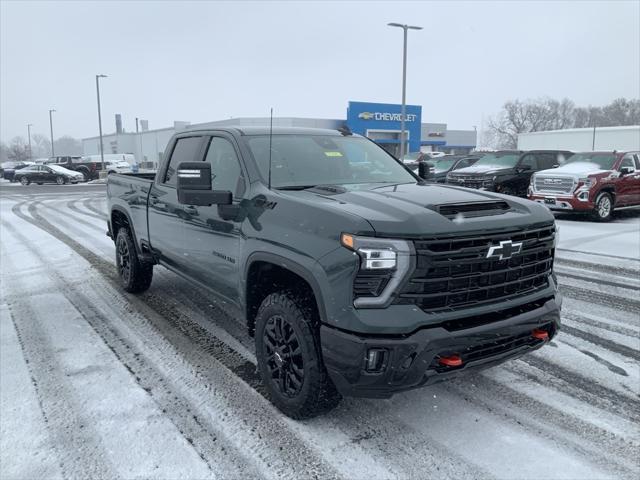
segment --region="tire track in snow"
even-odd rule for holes
[[[612,308],[623,310],[636,315],[640,315],[640,301],[622,297],[571,285],[561,283],[559,288],[562,294],[575,299],[582,300],[592,303],[599,303]]]
[[[76,289],[70,289],[64,278],[54,272],[60,291],[66,290],[65,297],[78,310],[93,329],[118,359],[130,372],[137,382],[154,400],[162,411],[176,426],[180,432],[210,467],[217,466],[218,473],[227,476],[242,478],[253,478],[258,476],[258,471],[252,468],[251,458],[244,457],[243,461],[230,462],[226,457],[233,455],[242,458],[241,454],[230,445],[223,445],[218,439],[224,439],[224,435],[218,431],[204,419],[194,413],[198,407],[190,402],[177,390],[171,387],[172,382],[155,367],[131,342],[121,335],[106,316],[102,314],[82,292]],[[292,443],[290,433],[280,431],[279,422],[277,418],[256,432],[259,439],[271,439],[274,446],[280,445],[280,451],[263,451],[261,457],[264,462],[272,461],[276,478],[296,478],[298,474],[305,477],[335,478],[339,476],[331,467],[325,464],[302,445]],[[184,342],[180,352],[185,357],[197,357],[192,341]],[[193,361],[194,365],[212,370],[219,367],[201,357]],[[218,378],[209,378],[209,395],[215,389]],[[37,250],[30,246],[33,254],[46,264],[46,259],[42,258]],[[179,331],[165,326],[160,332],[168,331],[175,335]],[[20,234],[13,230],[13,234],[20,239]],[[206,377],[210,373],[196,372]],[[21,237],[22,242],[28,243],[27,238]],[[238,416],[237,422],[241,422],[242,416]],[[289,470],[295,465],[295,473]],[[256,455],[260,452],[253,450],[252,454]],[[267,403],[267,409],[274,409]]]
[[[100,220],[106,221],[105,215],[99,215],[95,213],[82,210],[76,204],[82,199],[74,199],[76,200],[71,200],[66,203],[67,208],[79,214],[90,217]]]
[[[184,334],[208,353],[221,362],[230,370],[266,398],[266,393],[263,388],[255,366],[200,326],[194,323],[191,318],[180,311],[177,300],[171,305],[164,296],[159,297],[150,291],[140,296],[145,299],[145,304],[150,307],[170,323],[170,329],[176,329]],[[426,456],[419,461],[411,461],[407,456],[401,471],[400,479],[408,472],[418,473],[412,464],[418,464],[425,468],[433,465],[434,459],[447,459],[448,468],[443,464],[438,467],[442,474],[451,468],[450,475],[473,478],[478,471],[478,467],[467,463],[458,455],[442,446],[433,445],[425,452],[420,452]],[[377,441],[384,445],[400,444],[408,448],[415,443],[419,444],[425,440],[420,436],[410,441],[399,442],[397,436],[389,432],[399,433],[397,423],[389,419],[377,418],[358,426],[352,422],[348,423],[359,432],[367,428],[370,432],[374,427],[377,431],[385,433],[378,435]],[[106,274],[116,287],[119,287],[114,265],[100,259],[99,270]],[[38,214],[37,202],[28,206],[29,210],[35,220],[49,222]],[[95,266],[91,259],[93,254],[86,256],[90,252],[80,245],[81,249],[79,253]],[[401,457],[405,457],[397,447],[394,451]],[[387,455],[386,457],[390,462],[393,457]],[[206,372],[198,372],[206,377]],[[391,465],[397,469],[401,465]],[[436,456],[433,451],[440,452]],[[161,331],[167,331],[165,326]],[[50,224],[53,229],[57,228]]]

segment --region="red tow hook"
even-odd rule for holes
[[[546,341],[549,339],[549,335],[547,331],[540,329],[534,329],[532,332],[532,337],[533,337],[540,340]]]
[[[438,360],[439,364],[450,367],[457,367],[462,365],[464,363],[459,355],[451,355],[449,356],[440,356]]]

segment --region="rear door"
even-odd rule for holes
[[[160,255],[160,260],[168,266],[181,270],[185,263],[184,249],[185,241],[185,234],[183,218],[184,210],[177,198],[177,167],[180,162],[201,161],[203,154],[202,150],[204,137],[200,135],[186,135],[178,137],[170,147],[171,151],[169,159],[158,174],[158,181],[154,182],[149,195],[148,208],[149,237],[151,246]]]
[[[518,164],[515,184],[516,184],[515,190],[521,193],[526,192],[530,182],[530,179],[534,172],[540,170],[538,160],[538,153],[529,153],[522,156]],[[528,167],[528,169],[522,169],[524,168]]]

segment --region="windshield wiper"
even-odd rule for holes
[[[274,189],[279,190],[296,191],[310,189],[315,187],[315,185],[289,185],[291,186],[286,186],[274,187]]]

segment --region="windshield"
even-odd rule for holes
[[[271,181],[273,188],[294,187],[306,187],[318,185],[327,185],[373,183],[415,183],[417,179],[381,148],[365,138],[322,135],[279,135],[272,136]],[[264,179],[269,177],[269,135],[244,137],[255,159]]]
[[[616,156],[612,154],[603,153],[597,154],[599,153],[586,152],[588,153],[580,153],[576,154],[565,160],[564,164],[575,163],[581,162],[584,163],[591,163],[597,165],[600,169],[605,170],[612,170],[616,160]]]
[[[474,164],[474,166],[484,166],[507,167],[515,167],[520,156],[520,153],[489,153],[485,155]]]
[[[60,166],[51,164],[47,166],[52,169],[54,171],[60,173],[67,173],[70,171]]]
[[[450,170],[457,160],[458,162],[458,158],[444,158],[437,160],[431,160],[434,166],[434,170],[436,173]]]

